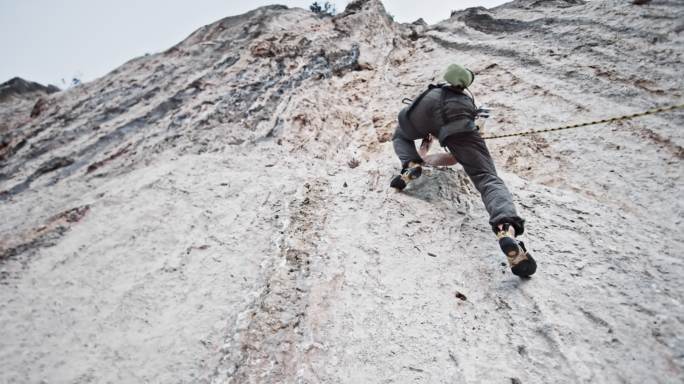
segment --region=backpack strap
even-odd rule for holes
[[[435,88],[441,88],[445,85],[443,84],[429,84],[427,89],[420,94],[411,104],[408,109],[406,113],[407,119],[409,115],[410,116],[411,111],[415,108],[425,95]]]
[[[441,92],[440,109],[442,120],[444,125],[448,124],[448,118],[446,114],[446,101],[447,91],[446,87],[443,87]]]
[[[446,113],[446,102],[447,92],[455,92],[464,93],[455,90],[448,86],[442,85],[439,87],[442,89],[441,96],[440,105],[440,109],[442,120],[445,125],[460,118],[464,117],[474,119],[478,113],[473,113],[463,112],[456,114],[449,118]]]
[[[446,102],[447,92],[459,92],[446,83],[439,83],[437,84],[429,84],[427,89],[420,94],[416,99],[412,101],[406,113],[407,120],[412,111],[419,103],[425,95],[435,88],[439,88],[442,90],[441,94],[440,107],[440,111],[441,117],[445,125],[462,117],[475,118],[476,114],[464,112],[454,115],[450,120],[446,113]],[[405,98],[402,102],[405,100],[411,100]]]

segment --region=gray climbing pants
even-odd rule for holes
[[[448,148],[451,153],[463,167],[465,171],[479,192],[490,217],[489,222],[494,232],[498,232],[497,225],[505,223],[509,223],[516,229],[516,235],[521,235],[524,231],[524,220],[518,216],[511,194],[502,180],[498,177],[494,163],[483,139],[478,131],[450,135],[445,138],[442,144]],[[399,126],[393,138],[393,144],[395,151],[402,163],[402,167],[406,167],[409,161],[423,162],[416,149],[414,141],[423,137],[407,137]]]

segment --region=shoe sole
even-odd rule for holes
[[[536,272],[537,267],[536,262],[532,256],[528,252],[527,259],[522,261],[512,268],[512,273],[522,278],[528,278]]]
[[[504,237],[499,240],[500,247],[506,255],[509,261],[509,265],[513,263],[520,256],[524,256],[524,259],[520,260],[511,267],[512,273],[520,277],[527,278],[536,272],[536,262],[532,257],[530,253],[523,251],[521,247],[518,245],[517,241],[510,237]],[[521,255],[521,251],[525,253]]]
[[[402,191],[407,185],[406,181],[405,181],[401,175],[396,175],[392,180],[390,184],[390,187],[395,189],[398,191]]]
[[[517,243],[513,238],[509,237],[504,237],[499,240],[499,244],[503,252],[509,257],[515,258],[519,255],[520,249]]]

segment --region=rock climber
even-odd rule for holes
[[[410,105],[401,110],[398,117],[398,125],[393,137],[394,149],[402,164],[401,173],[393,178],[390,186],[400,191],[411,181],[421,176],[422,165],[443,166],[460,163],[479,192],[490,217],[489,222],[493,230],[514,274],[521,277],[528,277],[536,272],[536,263],[525,247],[524,243],[516,238],[524,233],[524,220],[518,216],[511,194],[497,173],[491,156],[475,122],[478,112],[474,99],[464,92],[473,82],[475,75],[472,71],[458,64],[450,64],[444,75],[445,84],[432,85],[412,101]],[[437,138],[442,146],[448,148],[449,153],[427,155],[432,137]],[[419,153],[413,141],[423,139]]]

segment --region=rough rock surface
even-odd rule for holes
[[[681,102],[684,85],[682,70],[684,5],[678,1],[655,0],[641,6],[620,0],[574,1],[518,0],[493,9],[471,8],[435,25],[395,24],[377,0],[355,1],[336,17],[319,17],[305,10],[272,5],[207,25],[168,51],[134,59],[98,80],[47,96],[36,114],[17,100],[0,104],[3,121],[0,149],[0,383],[83,383],[96,382],[319,383],[675,383],[684,381],[684,242],[681,204],[684,112],[679,111],[603,126],[489,142],[490,149],[529,227],[523,238],[539,262],[539,272],[525,282],[510,273],[491,233],[480,198],[460,168],[432,169],[401,195],[387,189],[398,166],[389,141],[402,97],[413,97],[455,60],[478,73],[472,89],[478,101],[494,108],[488,134],[586,121]]]
[[[3,151],[8,142],[8,133],[11,127],[22,124],[29,117],[36,117],[45,110],[47,103],[45,96],[59,91],[59,88],[53,85],[45,86],[38,83],[25,80],[19,77],[15,77],[1,84],[0,85],[0,160],[4,159]]]

